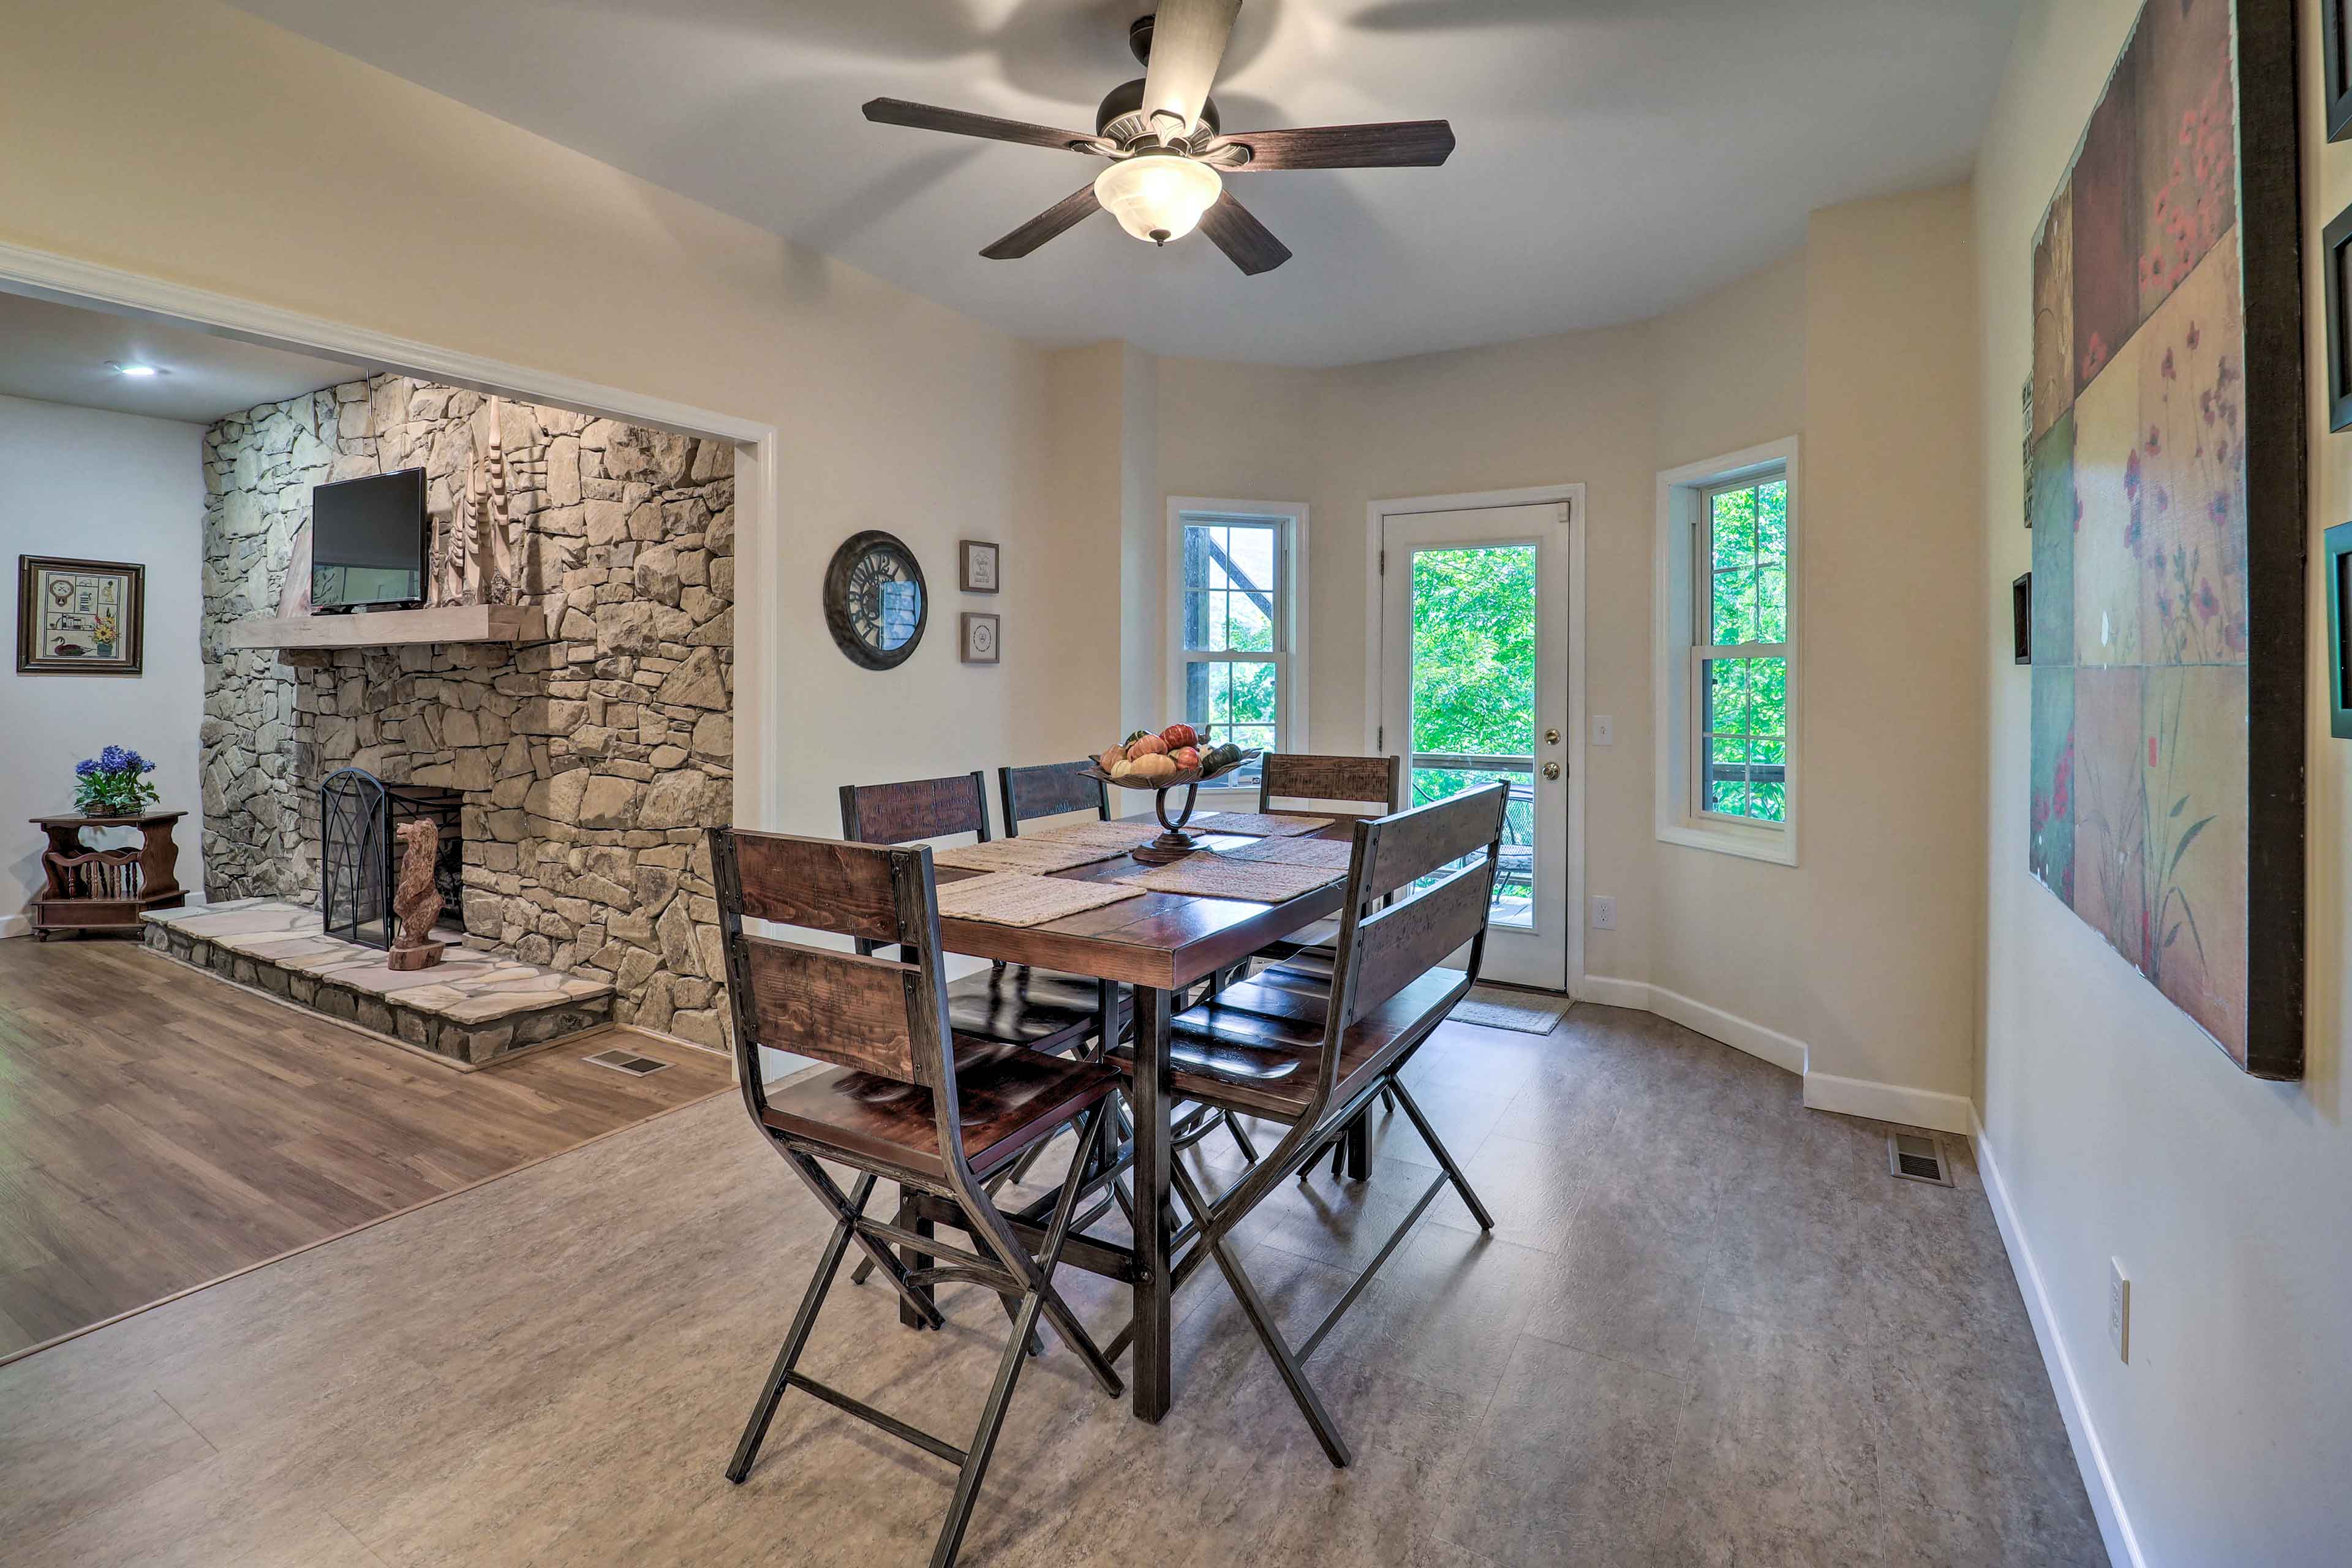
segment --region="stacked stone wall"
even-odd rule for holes
[[[721,444],[385,374],[255,408],[207,432],[204,631],[207,709],[202,734],[204,836],[208,895],[317,900],[318,783],[339,767],[359,766],[392,783],[459,790],[465,798],[465,922],[469,937],[535,963],[611,978],[618,1018],[719,1046],[725,1038],[715,905],[702,830],[730,819],[732,768],[733,451]],[[307,563],[311,487],[323,482],[423,466],[436,517],[458,503],[498,410],[521,597],[544,608],[551,640],[530,645],[449,645],[335,651],[235,650],[226,646],[231,623],[294,607],[286,579]]]

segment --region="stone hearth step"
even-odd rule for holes
[[[167,957],[213,971],[320,1014],[405,1042],[468,1067],[481,1066],[517,1050],[601,1027],[611,1021],[614,990],[610,983],[527,964],[503,954],[449,944],[442,964],[420,971],[394,971],[383,951],[325,934],[319,910],[282,900],[254,899],[148,913],[144,943]]]

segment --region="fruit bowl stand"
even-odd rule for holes
[[[1135,861],[1154,866],[1170,864],[1201,848],[1200,842],[1183,830],[1194,812],[1198,788],[1203,784],[1233,773],[1262,754],[1256,751],[1245,751],[1238,757],[1213,770],[1186,770],[1158,778],[1114,777],[1097,765],[1086,770],[1087,775],[1120,788],[1152,791],[1155,795],[1155,810],[1164,833],[1129,851]],[[1171,820],[1169,796],[1179,788],[1184,792],[1181,805]]]

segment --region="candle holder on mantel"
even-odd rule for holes
[[[1254,749],[1213,770],[1186,770],[1158,779],[1115,777],[1096,765],[1086,770],[1087,775],[1120,788],[1153,791],[1156,815],[1164,831],[1160,836],[1129,850],[1131,857],[1140,863],[1155,866],[1170,864],[1200,848],[1199,841],[1184,831],[1195,808],[1198,787],[1202,784],[1231,773],[1262,754]],[[1181,787],[1184,798],[1172,821],[1170,813],[1170,795]]]

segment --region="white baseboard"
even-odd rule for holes
[[[1577,1000],[1650,1012],[1803,1078],[1803,1103],[1810,1108],[1963,1134],[1971,1131],[1973,1108],[1967,1097],[1822,1073],[1809,1069],[1810,1047],[1797,1038],[1656,984],[1610,976],[1586,975],[1573,991]]]
[[[1972,1126],[1973,1106],[1966,1097],[1811,1071],[1804,1074],[1803,1103],[1810,1108],[1952,1133],[1968,1134]]]
[[[1668,989],[1646,983],[1604,976],[1587,975],[1573,992],[1579,1000],[1651,1012],[1792,1073],[1805,1075],[1808,1049],[1802,1041]]]
[[[2147,1562],[2121,1499],[2039,1268],[2000,1173],[1996,1153],[1972,1109],[1970,1121],[1979,1173],[2021,1290],[2110,1561],[2134,1568],[2147,1568]]]
[[[0,940],[28,935],[32,930],[29,917],[22,915],[0,917]]]

